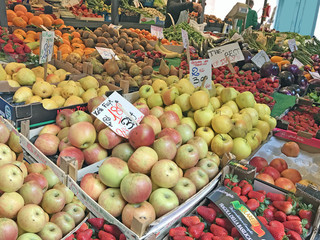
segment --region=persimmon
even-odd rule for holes
[[[28,23],[28,19],[29,20],[27,16],[25,15],[21,16],[22,19],[27,23]]]
[[[33,16],[29,21],[29,24],[32,24],[36,26],[40,27],[40,25],[43,25],[43,21],[41,17],[37,16]]]
[[[300,149],[299,145],[295,142],[287,142],[282,146],[281,151],[282,153],[289,157],[297,157],[299,155]]]
[[[26,7],[25,6],[21,4],[17,4],[14,8],[14,10],[15,12],[20,11],[25,12],[23,13],[27,13],[28,12]]]
[[[55,30],[54,33],[55,31],[55,35],[60,36],[61,38],[62,34],[60,30]]]
[[[64,24],[60,26],[59,29],[61,29],[66,28],[66,24],[65,26]]]
[[[12,32],[16,35],[18,34],[24,37],[28,36],[27,35],[25,31],[21,29],[17,29]]]
[[[24,37],[22,35],[15,33],[14,34],[18,39],[23,40],[24,40]]]
[[[6,12],[7,16],[7,20],[8,22],[12,22],[15,17],[17,17],[16,13],[15,12],[11,10],[7,10]]]
[[[25,15],[29,18],[27,19],[30,19],[34,16],[33,13],[29,12],[28,11]]]
[[[44,16],[43,18],[42,16],[43,24],[45,27],[51,27],[52,26],[52,22],[50,18],[46,16]]]
[[[24,16],[25,14],[25,12],[21,11],[17,11],[15,12],[18,17]]]
[[[37,32],[34,36],[35,41],[36,40],[40,40],[41,32]]]
[[[25,28],[27,25],[26,21],[25,21],[20,17],[15,17],[12,22],[13,22],[13,25],[18,27]]]
[[[71,42],[72,43],[79,43],[80,44],[84,42],[79,38],[73,38]]]
[[[59,19],[54,20],[53,24],[56,25],[64,25],[64,21],[63,20],[59,18]]]
[[[75,31],[76,32],[72,32],[71,35],[72,37],[76,38],[80,38],[81,37],[80,34],[81,33],[79,33]]]

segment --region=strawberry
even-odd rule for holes
[[[267,219],[262,216],[257,216],[257,217],[265,227],[266,226],[268,225],[268,221],[266,220]]]
[[[248,194],[248,196],[249,198],[258,200],[259,202],[263,202],[265,198],[265,195],[259,192],[255,191],[250,191]]]
[[[234,238],[230,236],[215,236],[211,239],[216,240],[234,240]]]
[[[64,239],[66,240],[74,240],[75,238],[74,234],[73,234],[68,237]]]
[[[212,224],[210,227],[210,231],[214,234],[212,235],[219,236],[228,236],[228,231],[226,229],[215,224]]]
[[[216,212],[217,216],[222,215],[224,215],[222,211],[221,211],[219,207],[217,207],[214,203],[210,202],[208,205],[208,207],[214,209]]]
[[[245,195],[244,196],[248,194],[249,192],[253,190],[253,188],[251,184],[247,184],[243,186],[241,191],[241,195]]]
[[[88,219],[88,222],[94,227],[99,230],[103,227],[104,221],[104,219],[102,218],[90,218],[92,219]]]
[[[252,211],[255,211],[259,206],[259,202],[255,199],[249,199],[246,203],[247,207]]]
[[[266,227],[270,233],[271,233],[275,240],[282,240],[282,239],[285,235],[284,227],[282,223],[278,221],[271,221]]]
[[[121,232],[119,239],[120,240],[126,240],[126,236],[122,233]]]
[[[287,221],[283,222],[283,224],[285,228],[285,229],[294,231],[301,235],[303,232],[303,228],[307,222],[307,220],[297,221],[299,220],[294,220],[290,221]]]
[[[286,221],[286,214],[285,213],[281,211],[277,211],[276,213],[275,211],[274,218],[274,219],[280,222],[282,222]]]
[[[239,197],[245,204],[248,200],[249,199],[245,196],[239,196]]]
[[[194,238],[199,238],[203,232],[204,228],[205,228],[205,224],[202,222],[199,223],[195,225],[190,226],[188,229],[189,234]]]
[[[267,208],[268,209],[265,209],[263,213],[263,218],[264,216],[267,220],[271,221],[274,220],[274,214],[272,210]]]
[[[204,206],[199,206],[197,209],[197,213],[207,221],[211,223],[215,220],[217,214],[215,210],[211,208]]]
[[[80,232],[76,235],[76,239],[79,240],[87,240],[91,239],[92,233],[93,235],[93,230],[91,229],[87,229],[87,230]]]
[[[297,221],[301,221],[300,217],[295,215],[289,215],[287,216],[286,217],[286,221],[291,221],[296,220]]]
[[[287,201],[273,201],[272,204],[275,208],[282,211],[288,215],[289,214],[293,211],[293,206],[291,202]]]
[[[173,240],[193,240],[193,238],[188,236],[177,236],[173,237]]]
[[[185,226],[189,227],[193,225],[197,224],[201,222],[198,216],[189,216],[187,217],[183,217],[181,220],[182,224],[187,225]]]
[[[301,236],[296,232],[294,231],[288,231],[287,234],[287,238],[288,236],[289,240],[302,240]]]
[[[241,236],[241,235],[237,229],[238,228],[234,227],[231,229],[231,236],[234,238],[240,238]]]
[[[169,234],[171,237],[178,236],[185,236],[187,235],[186,232],[187,231],[186,228],[182,227],[175,227],[177,228],[173,228],[169,230]]]
[[[120,236],[122,232],[121,231],[116,225],[112,225],[104,224],[103,227],[104,231],[106,231],[106,232],[111,234],[117,238],[119,238],[119,236]]]
[[[227,174],[226,174],[224,182],[224,186],[232,187],[237,185],[238,181],[239,183],[238,177],[237,175]]]
[[[85,223],[83,223],[80,227],[75,233],[78,234],[80,232],[82,232],[88,229],[89,228],[87,224]]]
[[[272,201],[284,201],[286,200],[286,196],[284,194],[274,193],[268,192],[266,195],[266,197]]]
[[[241,194],[242,189],[238,186],[236,186],[232,188],[233,193],[234,191],[239,197]]]
[[[102,230],[101,229],[98,233],[98,236],[100,240],[116,240],[116,239],[113,235]]]
[[[299,208],[300,207],[301,208],[298,212],[299,217],[302,219],[306,219],[308,222],[305,226],[306,229],[309,229],[311,225],[313,216],[312,209],[312,204],[307,205],[305,204],[300,204]]]
[[[214,236],[212,233],[208,232],[207,232],[202,235],[201,236],[199,240],[212,240]]]
[[[233,227],[233,224],[226,218],[216,218],[216,224],[224,228],[229,232],[230,232]]]
[[[250,183],[246,180],[241,180],[238,185],[239,187],[244,188],[242,187],[248,184],[250,185]]]

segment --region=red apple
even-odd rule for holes
[[[26,204],[34,204],[39,205],[41,202],[43,195],[43,191],[41,187],[37,181],[33,180],[32,180],[23,184],[21,188],[19,190],[19,194],[23,197],[25,205]]]
[[[301,175],[299,171],[295,169],[288,168],[281,172],[281,177],[287,178],[291,180],[294,184],[297,183],[302,180],[302,179]]]
[[[15,192],[12,192],[8,193],[3,193],[0,198],[0,216],[12,219],[15,219],[19,211],[24,205],[24,200],[22,196],[19,193]]]
[[[79,149],[75,147],[71,146],[72,147],[67,147],[61,151],[57,160],[57,165],[60,166],[61,162],[61,157],[66,157],[75,158],[75,161],[76,159],[78,165],[78,169],[81,169],[84,161],[84,153]]]
[[[92,98],[88,101],[88,105],[87,103],[89,113],[90,113],[97,107],[105,100],[105,97],[103,96],[98,96],[93,98]]]
[[[75,227],[75,223],[72,217],[67,213],[62,211],[62,212],[55,213],[51,218],[50,221],[51,222],[55,223],[62,231],[63,235],[67,234],[68,233]]]
[[[108,152],[97,143],[95,143],[93,144],[87,148],[83,150],[84,158],[84,160],[88,166],[89,165],[98,162],[101,160],[105,159],[108,155]]]
[[[158,119],[164,112],[164,108],[159,106],[157,106],[153,107],[150,111],[150,115],[153,115],[157,117]]]
[[[85,212],[78,204],[74,203],[69,203],[64,207],[63,211],[68,213],[74,220],[76,225],[80,223],[84,218],[85,216]]]
[[[31,173],[24,179],[24,183],[31,181],[35,181],[39,184],[43,191],[44,193],[48,188],[48,184],[47,180],[42,174],[38,173]]]
[[[98,133],[98,141],[101,146],[105,149],[111,149],[113,148],[122,142],[123,138],[118,135],[108,127],[107,127],[103,129]]]
[[[191,197],[196,193],[196,187],[193,182],[189,179],[181,176],[177,184],[172,188],[173,192],[177,195],[180,204],[184,202]]]
[[[259,172],[261,171],[261,169],[269,165],[268,164],[268,163],[266,159],[265,158],[256,156],[257,157],[253,157],[250,161],[249,164],[255,167],[256,167],[256,171]]]
[[[176,154],[177,150],[176,144],[174,141],[170,136],[166,135],[162,137],[161,137],[154,141],[152,148],[155,150],[158,156],[159,160],[164,159],[168,159],[173,160]]]
[[[34,144],[44,155],[49,156],[54,155],[57,153],[59,144],[60,143],[60,139],[56,136],[48,133],[43,133],[45,134],[39,135]]]
[[[44,210],[39,206],[34,204],[28,204],[23,207],[22,207],[18,213],[17,218],[17,222],[20,228],[27,232],[34,233],[40,232],[45,225],[46,223],[46,218]]]
[[[95,128],[97,133],[98,133],[107,126],[102,122],[102,121],[97,118],[95,119],[93,124]]]
[[[59,152],[63,152],[61,151],[68,147],[72,147],[72,145],[69,140],[68,137],[64,137],[64,138],[60,140],[59,147],[58,145]]]
[[[85,192],[93,199],[96,201],[97,201],[100,195],[106,188],[106,187],[101,181],[98,174],[91,173],[87,173],[81,180],[80,185],[81,189]]]
[[[56,119],[56,124],[61,128],[67,127],[70,126],[69,119],[70,121],[70,115],[75,111],[71,109],[63,109],[57,114]]]
[[[209,178],[207,174],[202,168],[198,167],[192,167],[185,172],[184,177],[188,178],[189,179],[195,184],[196,188],[197,192],[198,191],[202,188],[209,183]]]
[[[148,125],[152,127],[154,131],[155,135],[157,135],[161,130],[161,124],[159,120],[156,116],[152,115],[148,115],[146,116],[142,119],[141,124],[143,124],[143,123]]]
[[[65,197],[62,191],[61,191],[57,189],[50,189],[44,193],[43,198],[41,204],[42,209],[46,211],[45,212],[49,214],[53,214],[59,212],[64,208],[66,201]]]
[[[141,147],[142,146],[148,146],[152,145],[155,139],[155,134],[153,130],[153,128],[146,124],[140,124],[140,125],[132,129],[130,133],[128,138],[130,143],[132,147],[137,148]]]
[[[17,166],[9,163],[4,165],[0,167],[0,191],[5,192],[14,192],[18,190],[23,185],[24,177],[22,170]]]
[[[152,167],[156,164],[158,160],[158,156],[156,151],[150,147],[143,146],[138,148],[137,148],[133,154],[131,156],[128,161],[128,166],[131,172],[136,173],[150,174]]]
[[[149,109],[148,105],[144,103],[138,102],[137,102],[133,104],[136,108],[146,116],[149,115],[150,110]]]
[[[159,118],[160,123],[162,128],[174,128],[178,125],[180,124],[180,119],[178,115],[173,111],[165,111]]]
[[[6,125],[4,123],[0,122],[0,143],[5,143],[9,140],[10,134],[10,132]]]
[[[260,173],[254,178],[260,179],[271,184],[274,184],[274,180],[273,179],[269,174],[264,173]]]
[[[279,187],[285,189],[294,193],[296,192],[296,188],[294,183],[289,179],[287,178],[281,177],[277,179],[274,184]]]
[[[260,173],[264,173],[268,174],[275,180],[280,177],[280,174],[278,170],[270,166],[267,166],[263,168],[260,172]]]
[[[26,165],[28,173],[39,173],[45,169],[46,169],[46,165],[42,163],[30,163],[32,164],[28,164]]]
[[[126,202],[122,196],[120,192],[119,188],[108,188],[101,193],[98,200],[99,205],[103,208],[113,216],[115,217],[119,217],[121,215],[122,211],[126,204]]]
[[[78,148],[83,149],[88,147],[94,143],[96,139],[96,131],[92,123],[86,122],[79,122],[74,124],[69,128],[68,138],[70,142],[73,146]]]
[[[49,125],[45,125],[41,130],[39,134],[40,135],[46,133],[47,133],[51,134],[56,135],[60,132],[61,129],[58,125],[54,124],[47,124]]]
[[[0,240],[16,240],[18,237],[18,227],[15,221],[12,220],[7,218],[0,218]]]
[[[273,167],[279,171],[280,173],[286,169],[288,168],[288,166],[285,160],[281,158],[276,158],[272,160],[269,165]]]
[[[164,128],[157,136],[157,138],[160,138],[164,136],[168,136],[172,138],[178,148],[182,143],[182,138],[180,134],[176,129],[172,128]]]

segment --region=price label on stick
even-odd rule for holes
[[[199,60],[194,60],[190,61],[189,67],[190,71],[190,80],[192,84],[196,87],[204,86],[208,89],[212,89],[212,75],[211,60],[209,59],[203,59]]]
[[[189,40],[187,31],[186,31],[183,29],[181,29],[181,31],[183,43],[184,48],[187,49],[189,45]]]
[[[103,59],[112,59],[114,56],[116,60],[120,60],[119,59],[113,51],[112,49],[99,47],[95,47],[96,49],[99,53]]]
[[[155,36],[159,39],[163,39],[164,37],[163,33],[163,29],[164,28],[160,27],[157,26],[151,25],[151,35]]]
[[[304,63],[303,65],[297,58],[294,58],[292,64],[293,64],[297,66],[298,66],[298,68],[304,67]]]
[[[43,31],[41,35],[40,46],[40,50],[39,63],[41,64],[51,61],[53,53],[54,39],[55,34],[54,33],[53,31]]]
[[[298,47],[297,47],[295,39],[289,39],[288,42],[289,48],[291,52],[297,51],[298,49]]]
[[[238,43],[233,43],[231,44],[230,44],[215,48],[208,50],[208,54],[211,60],[213,67],[217,68],[228,64],[228,62],[227,57],[231,63],[237,62],[245,59]]]
[[[129,102],[116,92],[114,92],[102,103],[91,113],[95,116],[111,129],[117,134],[122,137],[127,138],[131,130],[138,125],[144,116],[140,111]]]
[[[270,60],[268,56],[264,50],[259,51],[251,60],[254,64],[255,63],[260,69],[262,66],[265,62],[269,62]]]

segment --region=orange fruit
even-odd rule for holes
[[[29,12],[28,11],[25,15],[29,18],[28,19],[32,18],[34,16],[33,13]]]
[[[37,16],[33,16],[31,19],[30,17],[29,24],[32,24],[36,26],[40,27],[40,25],[43,25],[43,21],[41,17]]]
[[[74,38],[74,40],[73,38],[71,42],[74,43],[79,43],[80,44],[84,42],[79,38]]]
[[[25,31],[21,29],[16,29],[16,31],[15,29],[13,33],[16,35],[18,34],[24,37],[26,37],[26,35],[27,35]]]
[[[68,33],[63,33],[62,35],[62,39],[63,38],[69,39],[70,34]]]
[[[12,22],[13,22],[13,25],[19,27],[25,28],[27,25],[26,21],[25,21],[20,17],[15,17]]]
[[[44,16],[43,18],[42,16],[43,24],[45,27],[51,27],[52,26],[52,22],[50,18],[46,16]]]
[[[13,26],[13,22],[9,21],[8,22],[8,26]]]
[[[81,50],[81,44],[77,43],[72,43],[73,50],[74,49],[80,48]]]
[[[61,55],[62,59],[62,60],[66,60],[66,58],[67,58],[69,54],[63,54]]]
[[[66,26],[66,28],[69,28],[69,31],[75,31],[74,27],[72,26]]]
[[[41,35],[41,32],[37,32],[34,36],[34,38],[35,40],[39,40]]]
[[[19,4],[15,6],[14,9],[15,12],[20,11],[25,12],[23,13],[27,13],[27,9],[24,5],[20,4]]]
[[[20,11],[17,11],[15,12],[18,17],[24,16],[25,14],[25,12],[18,10]]]
[[[53,24],[56,25],[64,25],[64,21],[61,19],[57,19],[55,20],[54,20]]]
[[[36,32],[31,30],[29,30],[28,32],[27,30],[27,35],[36,35]]]
[[[63,43],[61,44],[65,44],[70,46],[71,45],[69,40],[65,38],[62,38]]]
[[[37,55],[41,54],[40,53],[40,48],[38,47],[34,49],[33,48],[32,52]]]
[[[66,28],[66,24],[65,26],[64,24],[60,26],[59,29],[61,29]]]
[[[60,36],[61,38],[62,34],[60,30],[55,30],[54,33],[55,31],[55,35]]]
[[[49,18],[50,18],[51,22],[53,23],[54,22],[54,18],[49,14],[45,15]]]
[[[80,38],[81,37],[80,34],[81,33],[79,33],[75,31],[71,33],[71,36],[75,38]]]
[[[57,54],[58,48],[55,44],[53,47],[54,49],[54,53]]]
[[[69,54],[73,51],[69,49],[70,48],[65,47],[58,50],[61,51],[62,55],[65,54]]]
[[[11,10],[8,10],[6,11],[7,15],[7,20],[8,22],[12,22],[13,20],[13,18],[17,17],[16,13],[15,12]]]
[[[27,16],[25,15],[21,16],[22,19],[27,23],[28,23],[28,19],[29,20]]]

